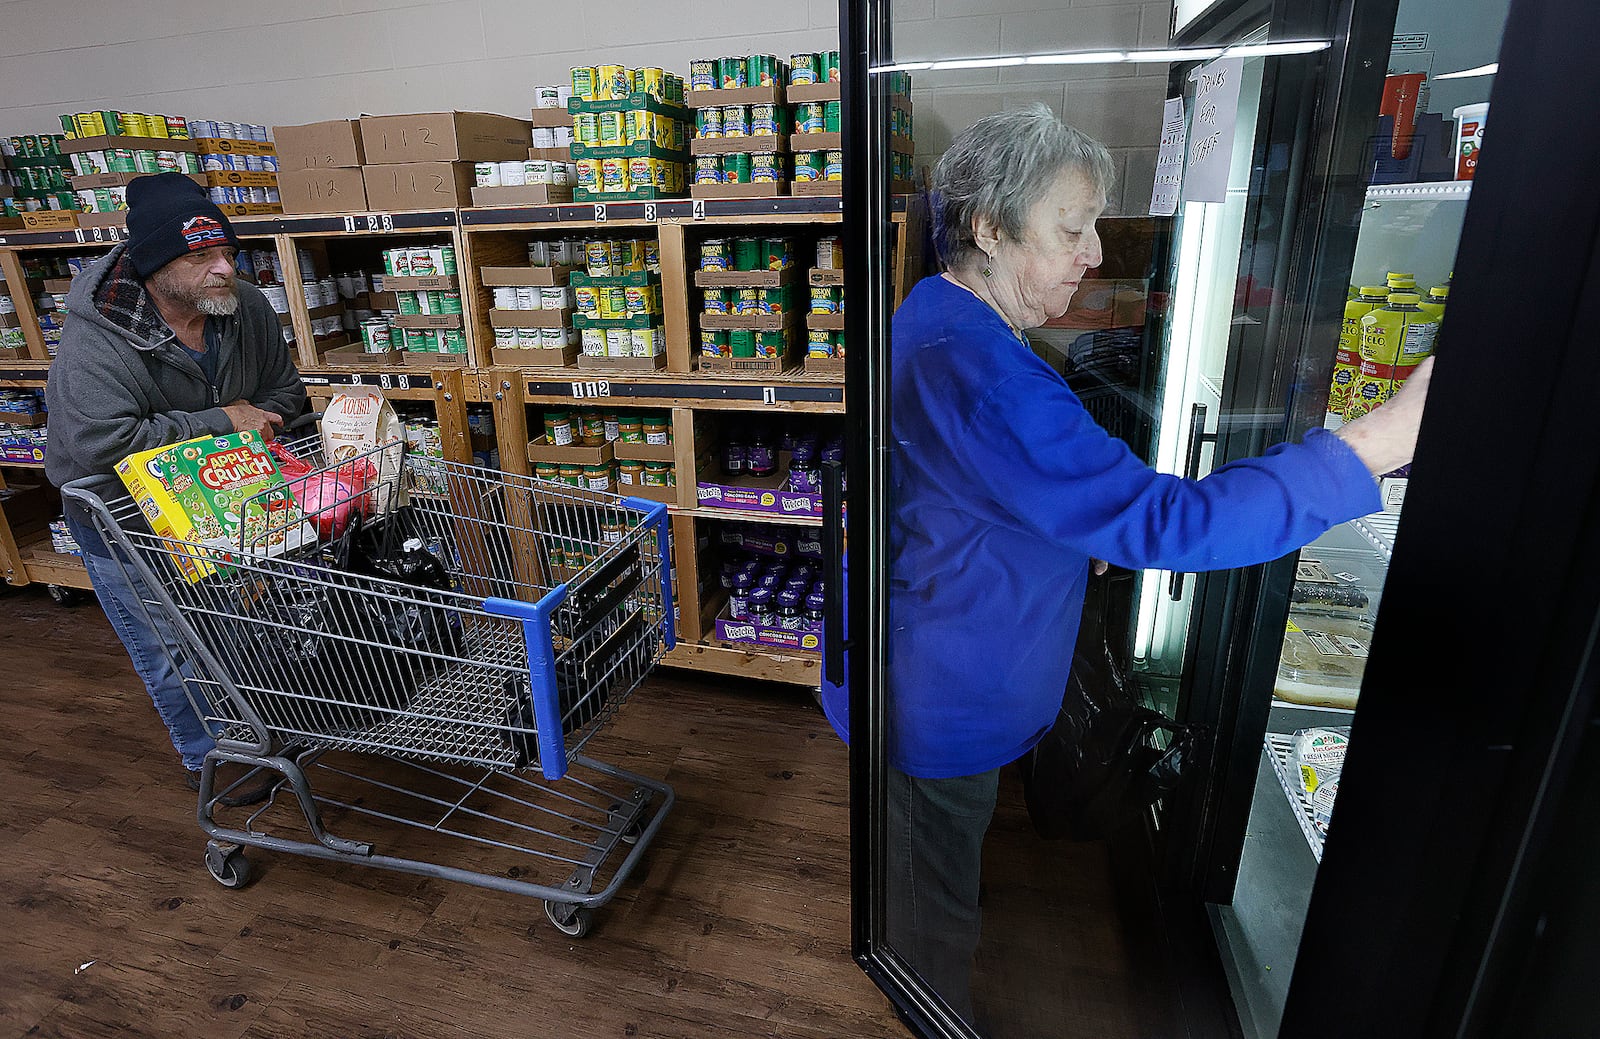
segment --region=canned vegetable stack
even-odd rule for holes
[[[684,102],[685,90],[682,78],[657,68],[629,69],[620,65],[581,66],[571,69],[570,107],[573,112],[574,153],[577,160],[575,197],[579,202],[614,197],[648,198],[682,196],[688,183],[687,164],[683,155],[692,132]]]

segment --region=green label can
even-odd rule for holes
[[[597,74],[593,66],[587,67],[574,67],[570,69],[572,94],[584,101],[592,101],[596,99]]]
[[[702,242],[701,247],[701,259],[699,269],[703,271],[728,271],[730,264],[729,242],[725,239],[709,239]]]
[[[807,357],[831,357],[835,354],[832,334],[824,330],[812,330],[808,332]]]
[[[758,104],[750,107],[750,135],[755,136],[773,136],[782,133],[781,106],[770,104]]]
[[[441,353],[464,355],[467,351],[466,346],[464,332],[458,329],[448,329],[441,333]]]
[[[720,156],[712,155],[696,156],[695,164],[694,183],[699,184],[716,184],[722,181],[722,164]]]
[[[776,183],[786,179],[783,161],[784,156],[774,153],[753,153],[750,157],[752,183]]]
[[[723,126],[722,111],[720,107],[700,108],[696,112],[696,135],[702,139],[714,139],[723,137]]]
[[[761,313],[761,289],[753,287],[742,287],[735,290],[731,305],[733,314],[743,316]]]
[[[730,297],[729,290],[721,288],[708,288],[703,291],[704,302],[703,307],[704,312],[710,314],[728,314],[730,307]]]
[[[755,349],[755,356],[765,358],[779,358],[785,356],[788,346],[788,336],[786,332],[781,330],[758,331],[756,338]]]
[[[841,81],[840,52],[835,50],[824,52],[819,55],[820,63],[818,82],[836,83]]]
[[[747,63],[744,57],[730,57],[721,57],[718,61],[718,69],[721,88],[726,89],[742,88],[750,85]]]
[[[789,309],[790,295],[788,287],[769,287],[759,289],[758,308],[758,313],[773,314],[783,314]]]
[[[438,352],[436,343],[432,338],[432,334],[426,330],[416,329],[406,329],[404,334],[405,348],[408,352],[429,353]]]
[[[700,335],[701,353],[706,356],[714,356],[723,357],[730,356],[729,332],[721,330],[701,330]]]
[[[845,333],[842,331],[835,333],[833,337],[834,349],[834,356],[842,359],[846,356],[845,345]]]
[[[797,53],[791,55],[789,81],[790,85],[808,85],[815,84],[818,80],[818,55],[814,53]]]
[[[141,173],[160,173],[160,167],[156,152],[152,150],[141,149],[134,152],[135,170]]]
[[[827,181],[833,181],[842,180],[843,162],[843,155],[842,150],[830,150],[826,152],[823,179]]]
[[[770,54],[750,55],[747,59],[747,78],[750,86],[772,86],[777,84],[777,60],[775,56]]]
[[[715,89],[719,86],[718,63],[716,59],[695,59],[690,62],[690,90],[704,90]]]
[[[751,162],[749,153],[726,154],[722,159],[723,183],[749,183],[751,175]]]
[[[737,358],[752,358],[756,356],[756,348],[755,331],[748,329],[735,329],[728,333],[729,349],[729,356]]]
[[[750,136],[750,116],[748,106],[730,105],[721,108],[721,119],[724,137],[729,138]]]
[[[822,103],[804,103],[795,107],[794,129],[796,133],[806,134],[824,132],[826,113],[826,106]]]
[[[440,309],[433,312],[450,315],[463,313],[462,298],[460,292],[447,290],[436,293]]]
[[[788,238],[769,238],[762,241],[762,269],[778,272],[793,265],[794,245],[793,240]]]
[[[598,115],[592,112],[576,113],[573,117],[573,136],[578,143],[590,146],[597,146],[599,142]]]
[[[396,293],[398,312],[403,315],[417,315],[421,313],[421,301],[417,292],[402,291]]]
[[[752,271],[764,269],[761,262],[763,248],[761,239],[755,238],[736,238],[733,244],[733,269],[740,271]],[[744,181],[749,179],[745,176]]]
[[[824,106],[824,126],[825,132],[836,133],[841,131],[841,101],[827,101]]]
[[[625,145],[627,141],[627,126],[624,112],[603,112],[598,114],[598,126],[599,144],[603,147],[612,147]]]
[[[794,161],[794,174],[793,179],[798,182],[810,182],[822,180],[825,159],[824,152],[803,152],[795,154]]]
[[[839,288],[830,286],[813,286],[810,290],[810,314],[830,314],[837,313],[839,309]]]

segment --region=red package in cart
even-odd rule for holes
[[[317,472],[308,464],[292,455],[279,441],[274,441],[268,446],[287,482],[289,491],[307,519],[315,523],[319,538],[326,542],[338,536],[346,528],[352,517],[364,511],[366,494],[371,475],[371,466],[358,460],[328,471]]]

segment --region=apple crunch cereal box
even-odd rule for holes
[[[248,431],[216,436],[205,436],[126,457],[115,468],[156,535],[214,549],[261,552],[271,555],[311,543],[315,539],[259,433]],[[173,560],[190,584],[215,573],[216,553],[197,548],[174,553]]]

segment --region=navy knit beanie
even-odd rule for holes
[[[216,246],[230,245],[239,249],[239,242],[229,221],[207,196],[205,189],[183,173],[169,172],[135,178],[127,187],[127,226],[129,234],[128,254],[140,276],[146,278],[175,259],[192,252]]]

